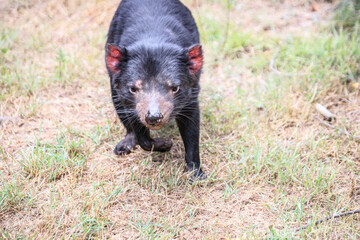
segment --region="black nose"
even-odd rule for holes
[[[150,125],[156,125],[162,122],[160,121],[163,119],[163,115],[159,112],[154,114],[151,114],[149,111],[145,116],[145,121]]]

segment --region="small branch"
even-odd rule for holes
[[[317,103],[315,106],[316,110],[328,120],[332,120],[330,119],[335,118],[335,115],[331,112],[325,107],[322,105]]]
[[[358,210],[350,211],[349,211],[342,213],[330,216],[323,219],[319,220],[314,223],[315,226],[329,220],[345,216],[355,214],[360,213],[360,209],[356,209]],[[309,224],[311,223],[307,224],[296,229],[295,232],[297,232],[301,230],[305,229],[312,224]]]
[[[341,135],[345,135],[349,138],[357,140],[360,140],[360,136],[352,135],[351,134],[340,129],[338,129],[326,122],[320,119],[316,116],[314,118],[322,124],[325,125],[325,126],[335,130],[338,130]]]
[[[349,211],[333,215],[320,220],[317,220],[314,224],[314,226],[316,226],[326,221],[337,218],[343,217],[349,215],[357,214],[360,213],[360,209],[356,209],[358,210]],[[310,223],[308,224],[307,224],[295,229],[295,233],[301,230],[305,229],[311,225],[313,225]],[[265,238],[265,240],[269,240],[273,238],[268,237],[270,238]]]

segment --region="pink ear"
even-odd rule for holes
[[[202,68],[203,62],[202,46],[200,45],[196,45],[191,47],[190,47],[188,51],[188,58],[189,64],[188,68],[190,72],[191,75],[194,75]]]
[[[106,64],[109,70],[113,73],[119,73],[120,71],[119,64],[123,57],[120,47],[108,44],[107,46],[106,53]]]

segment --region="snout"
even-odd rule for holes
[[[162,113],[159,112],[151,113],[149,110],[145,116],[145,120],[148,125],[155,127],[160,126],[162,123],[162,121],[164,117]]]
[[[173,103],[162,95],[157,92],[152,91],[148,93],[144,93],[139,99],[136,106],[137,114],[144,125],[149,129],[153,130],[157,130],[163,127],[170,119],[171,114],[173,110]]]

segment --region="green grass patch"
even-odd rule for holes
[[[15,210],[21,210],[26,204],[26,200],[29,200],[29,195],[24,190],[24,184],[19,181],[11,180],[13,181],[8,182],[3,179],[2,178],[2,182],[0,185],[0,214],[6,211]]]
[[[82,139],[68,139],[65,135],[61,134],[56,139],[56,144],[47,143],[43,143],[39,140],[25,152],[22,153],[22,157],[19,161],[25,175],[30,178],[40,177],[45,178],[50,182],[58,179],[67,174],[78,176],[80,177],[84,169],[87,156],[87,150]]]
[[[334,19],[335,23],[335,26],[339,29],[343,29],[351,32],[355,30],[357,31],[359,30],[360,16],[360,1],[358,0],[343,0],[337,7],[335,13]]]

